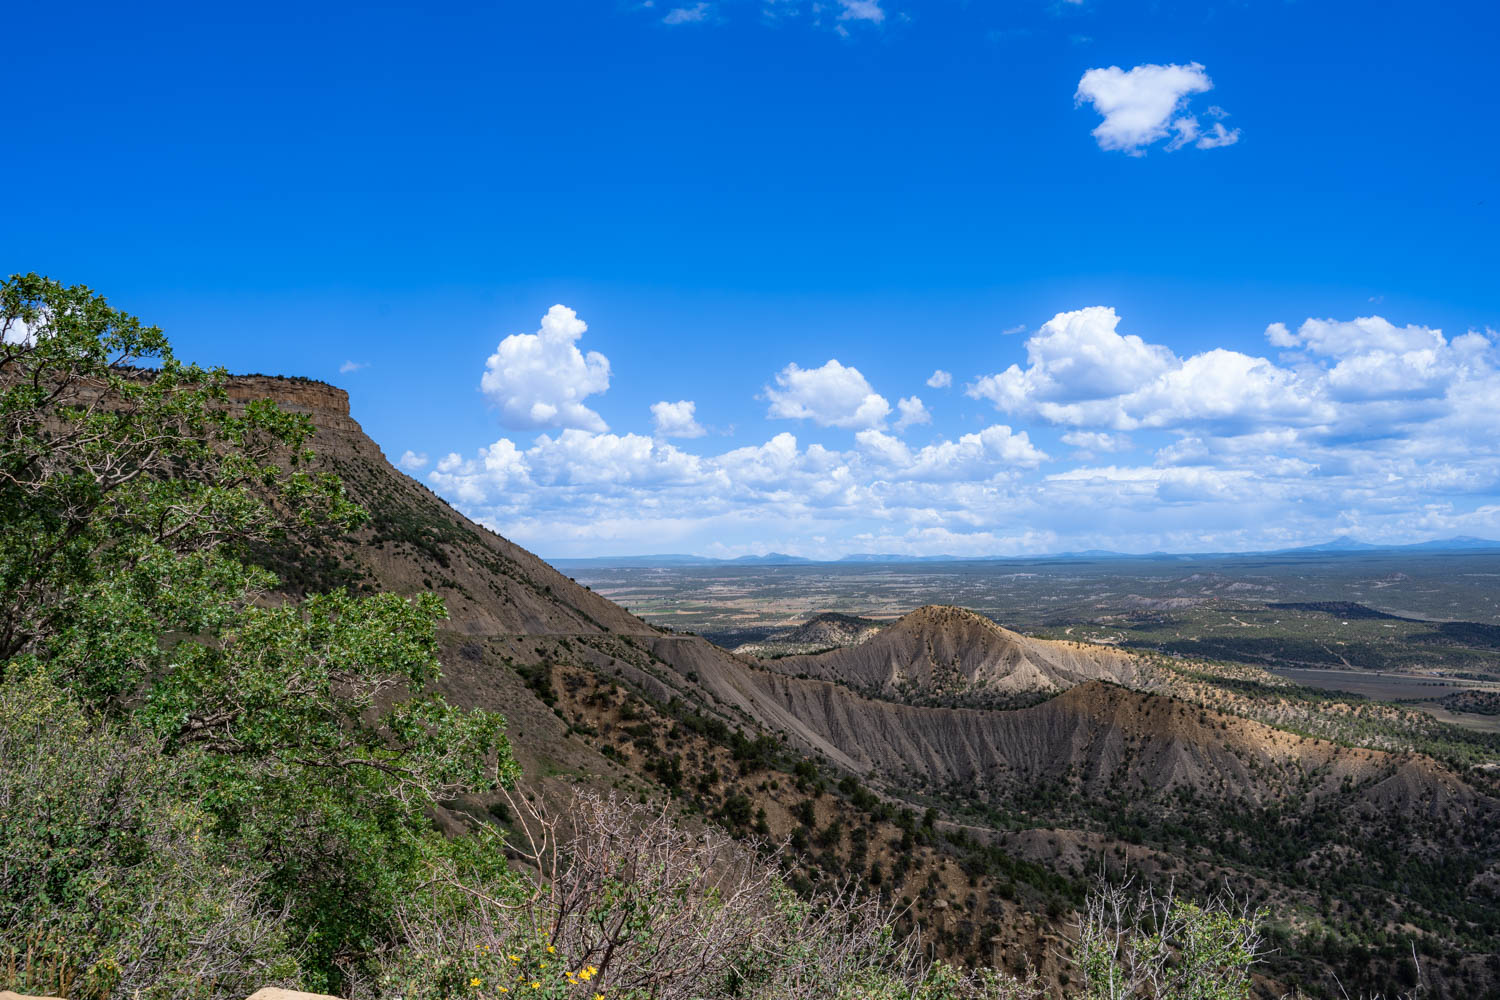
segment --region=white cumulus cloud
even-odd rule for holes
[[[897,405],[899,416],[894,425],[898,431],[917,424],[927,424],[931,422],[931,416],[920,398],[915,396],[899,398]]]
[[[1315,354],[1338,358],[1364,354],[1376,351],[1395,354],[1441,348],[1446,342],[1440,331],[1417,325],[1398,327],[1382,317],[1372,316],[1345,321],[1311,318],[1304,321],[1295,333],[1281,323],[1270,324],[1266,330],[1267,339],[1273,346],[1292,349],[1303,349]]]
[[[695,402],[687,400],[680,400],[676,402],[661,401],[651,405],[650,409],[653,418],[656,436],[665,437],[695,438],[703,436],[707,431],[695,420]]]
[[[793,362],[775,376],[776,387],[766,387],[765,394],[770,403],[767,416],[774,419],[809,419],[821,426],[856,429],[881,426],[891,411],[890,403],[874,390],[859,370],[832,359],[819,368],[803,369]]]
[[[945,388],[952,385],[952,376],[950,372],[938,368],[926,381],[926,385],[933,388]]]
[[[608,429],[601,416],[581,403],[587,396],[603,392],[609,387],[610,367],[608,360],[596,350],[584,354],[576,344],[588,327],[573,310],[560,304],[553,306],[542,319],[539,331],[534,334],[515,334],[504,339],[487,361],[480,388],[500,409],[504,425],[517,429],[531,429],[571,427],[600,432]]]
[[[1210,131],[1204,132],[1196,116],[1183,113],[1191,96],[1211,90],[1213,85],[1201,63],[1185,64],[1142,64],[1125,71],[1117,66],[1090,69],[1082,75],[1075,93],[1076,104],[1090,103],[1103,119],[1092,133],[1101,149],[1122,151],[1134,156],[1143,155],[1146,147],[1176,132],[1167,149],[1177,149],[1190,144],[1204,150],[1233,144],[1239,137],[1239,129],[1227,129],[1218,121]],[[1223,117],[1222,109],[1213,108],[1210,113]]]
[[[1006,412],[1036,411],[1042,404],[1055,404],[1112,397],[1133,390],[1174,366],[1176,360],[1167,348],[1149,344],[1136,335],[1122,336],[1116,332],[1120,319],[1113,308],[1095,306],[1057,314],[1026,342],[1029,365],[1024,369],[1014,364],[1001,373],[980,378],[967,390],[970,397],[987,399]]]
[[[1266,336],[1272,346],[1286,349],[1282,363],[1221,347],[1180,358],[1166,347],[1117,333],[1118,317],[1110,308],[1094,307],[1057,315],[1027,342],[1029,364],[980,378],[967,390],[972,397],[989,400],[1002,412],[1032,416],[1073,428],[1116,432],[1151,428],[1243,434],[1278,426],[1347,439],[1385,436],[1450,415],[1471,413],[1479,396],[1492,391],[1500,398],[1493,344],[1487,336],[1473,331],[1449,341],[1440,330],[1413,324],[1401,328],[1378,316],[1345,321],[1308,319],[1295,332],[1279,322],[1268,326]]]
[[[805,443],[789,432],[724,451],[692,452],[676,438],[698,426],[692,400],[661,401],[651,408],[655,433],[619,433],[577,426],[537,434],[531,443],[504,438],[467,455],[451,454],[427,466],[426,480],[471,515],[522,543],[556,555],[688,551],[731,555],[771,549],[828,557],[852,551],[982,554],[1088,548],[1181,551],[1283,547],[1349,532],[1370,540],[1405,541],[1459,534],[1500,537],[1500,353],[1493,330],[1448,336],[1435,327],[1393,322],[1378,316],[1274,323],[1265,329],[1267,357],[1209,344],[1179,354],[1103,305],[1057,313],[1020,344],[995,338],[998,347],[1025,346],[1024,359],[967,387],[1011,419],[916,447],[901,434],[928,413],[916,395],[887,402],[858,370],[833,360],[811,370],[788,364],[765,391],[770,415],[853,431],[844,444]],[[578,349],[582,325],[559,313],[555,371],[587,372],[591,362]],[[1049,425],[1066,452],[1055,460],[1028,436],[1027,421]],[[408,454],[397,463],[412,468],[426,456]],[[532,342],[520,353],[528,358],[544,349]],[[550,388],[537,399],[563,398]]]
[[[962,435],[956,442],[942,442],[924,447],[917,452],[905,472],[911,479],[928,480],[981,479],[1016,469],[1034,469],[1049,456],[1032,444],[1026,432],[1015,432],[1009,426],[996,424],[975,433]]]
[[[429,457],[425,452],[420,453],[407,449],[398,460],[397,464],[402,470],[412,473],[419,472],[429,464]]]
[[[1037,416],[1056,424],[1121,431],[1143,428],[1170,428],[1203,421],[1244,424],[1278,421],[1307,424],[1331,417],[1321,387],[1301,373],[1243,353],[1216,348],[1182,360],[1165,346],[1148,343],[1136,334],[1118,334],[1119,317],[1112,308],[1095,306],[1056,315],[1026,342],[1029,366],[1012,365],[1005,371],[979,379],[967,390],[970,396],[989,400],[1002,412]]]

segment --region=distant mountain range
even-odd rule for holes
[[[818,560],[776,552],[725,559],[684,554],[669,554],[552,559],[549,563],[560,568],[610,568],[708,566],[746,566],[932,563],[953,562],[1126,559],[1183,560],[1245,556],[1395,552],[1430,552],[1500,550],[1500,541],[1470,536],[1461,536],[1404,544],[1384,544],[1364,542],[1346,535],[1318,544],[1273,550],[1234,552],[1166,553],[1129,553],[1096,549],[1037,555],[1015,556],[996,555],[964,556],[948,554],[923,556],[889,553],[851,553],[834,560]]]
[[[1500,542],[1471,536],[1461,536],[1400,545],[1386,545],[1361,542],[1346,535],[1320,544],[1284,550],[1282,552],[1348,552],[1371,551],[1408,551],[1415,550],[1438,551],[1455,551],[1485,549],[1500,549]]]

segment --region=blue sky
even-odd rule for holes
[[[324,5],[29,5],[7,15],[8,146],[0,170],[11,204],[0,232],[0,268],[86,283],[169,332],[183,357],[236,370],[311,375],[349,388],[355,416],[391,456],[468,512],[545,555],[872,551],[977,554],[1089,548],[1223,550],[1319,541],[1339,533],[1399,542],[1466,533],[1500,538],[1500,300],[1495,239],[1500,155],[1492,71],[1500,18],[1490,4],[720,0],[705,4],[555,1],[430,9]]]

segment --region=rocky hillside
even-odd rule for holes
[[[243,375],[232,380],[228,394],[237,402],[270,397],[287,409],[309,414],[317,428],[313,444],[320,467],[340,475],[352,497],[364,506],[371,517],[352,545],[341,545],[332,553],[272,552],[272,562],[292,588],[317,589],[333,585],[366,583],[402,593],[433,590],[445,598],[453,631],[473,635],[505,633],[567,634],[578,633],[655,634],[655,630],[613,603],[577,585],[531,553],[465,518],[417,481],[395,469],[351,417],[347,392],[311,380]]]
[[[1043,783],[1066,783],[1088,797],[1124,793],[1141,798],[1170,797],[1179,792],[1263,808],[1292,798],[1310,803],[1347,796],[1349,806],[1367,805],[1451,821],[1493,812],[1496,803],[1432,761],[1305,738],[1249,720],[1208,712],[1183,700],[1130,690],[1108,682],[1088,681],[1035,706],[1008,712],[911,706],[852,695],[831,684],[782,677],[768,685],[791,713],[846,755],[859,770],[899,782],[933,788],[967,788],[987,800]]]
[[[756,641],[742,644],[734,648],[735,654],[766,659],[792,655],[824,652],[836,648],[861,644],[876,636],[887,623],[873,619],[831,612],[815,615],[800,625],[790,628],[777,630]]]
[[[1052,694],[1091,680],[1109,680],[1124,684],[1137,684],[1143,675],[1136,656],[1105,646],[1026,638],[974,612],[954,607],[930,606],[919,608],[861,642],[816,655],[781,657],[764,665],[775,672],[836,682],[866,694],[917,703],[996,706],[1037,695]]]
[[[1418,754],[1359,748],[1274,728],[1194,702],[1192,685],[1164,686],[1150,662],[1113,648],[1027,638],[959,608],[922,608],[879,630],[858,620],[816,623],[814,638],[855,639],[824,653],[759,660],[650,625],[576,583],[523,549],[466,519],[413,479],[397,471],[351,418],[343,391],[302,380],[253,377],[235,382],[236,399],[267,395],[312,416],[320,464],[339,475],[372,517],[352,542],[263,553],[291,589],[365,588],[441,594],[449,608],[442,687],[454,702],[502,711],[527,777],[545,798],[579,783],[673,801],[683,822],[713,821],[744,835],[789,839],[799,885],[851,878],[910,903],[938,951],[1016,965],[1030,959],[1048,975],[1088,872],[1122,864],[1190,891],[1230,882],[1273,902],[1284,917],[1275,974],[1308,983],[1389,985],[1379,976],[1409,961],[1406,935],[1440,958],[1431,969],[1437,995],[1465,996],[1500,979],[1485,963],[1500,947],[1500,850],[1496,844],[1496,802],[1471,779]],[[494,802],[455,802],[438,819],[454,825],[504,817]]]

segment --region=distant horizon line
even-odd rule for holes
[[[952,554],[923,555],[857,552],[829,558],[814,558],[778,552],[725,557],[682,553],[656,553],[631,555],[543,557],[551,564],[577,564],[606,565],[623,563],[659,566],[682,565],[770,565],[913,562],[958,562],[1017,561],[1059,559],[1184,559],[1218,557],[1281,555],[1336,555],[1399,551],[1450,552],[1500,550],[1500,541],[1472,536],[1458,536],[1411,543],[1365,543],[1347,535],[1319,543],[1273,549],[1263,549],[1180,552],[1127,552],[1099,549],[1011,555],[991,554],[968,556]]]

